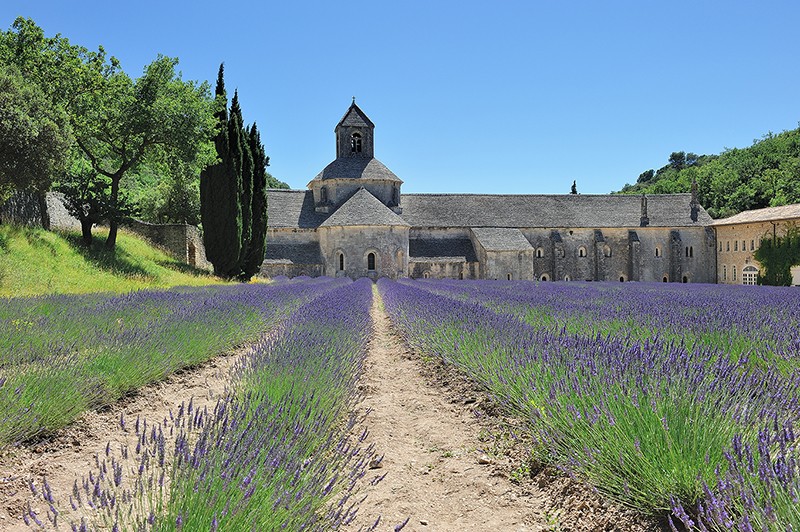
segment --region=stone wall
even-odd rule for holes
[[[207,261],[204,245],[198,229],[193,226],[185,224],[153,224],[137,220],[135,220],[125,225],[126,229],[145,238],[163,249],[176,259],[197,268],[209,271],[213,270],[213,266]]]
[[[757,268],[758,272],[763,273],[761,265],[755,258],[754,253],[759,248],[762,238],[783,237],[789,227],[800,227],[800,219],[790,219],[760,222],[751,222],[736,224],[715,226],[717,243],[717,275],[716,282],[724,284],[743,284],[743,278],[742,274],[748,266]],[[800,279],[795,279],[792,284],[800,284]]]
[[[325,266],[324,274],[330,276],[345,276],[353,278],[368,277],[374,279],[385,277],[395,279],[408,276],[408,264],[409,228],[405,226],[347,226],[343,227],[320,227],[318,231],[320,236],[320,248]],[[374,254],[374,269],[369,268],[369,254]]]

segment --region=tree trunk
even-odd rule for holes
[[[112,251],[115,249],[119,220],[117,219],[119,210],[118,208],[119,186],[123,171],[120,171],[111,178],[111,194],[110,199],[112,207],[109,220],[109,234],[105,244],[106,249]]]
[[[93,240],[92,231],[92,226],[93,224],[91,220],[87,218],[81,217],[80,221],[81,225],[82,237],[82,241],[83,245],[90,249]]]

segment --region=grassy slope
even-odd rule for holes
[[[179,285],[199,285],[220,283],[217,278],[179,262],[153,247],[137,236],[122,232],[118,236],[116,252],[112,254],[102,248],[107,232],[95,230],[96,242],[90,251],[80,245],[80,235],[75,233],[55,233],[37,229],[0,225],[0,296],[23,296],[56,293],[78,293],[108,291],[113,292],[126,292],[138,289],[165,287]]]

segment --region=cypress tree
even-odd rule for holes
[[[217,133],[214,140],[217,153],[220,161],[205,168],[200,176],[201,216],[203,227],[203,238],[207,258],[213,264],[215,274],[222,277],[233,277],[239,274],[239,256],[241,248],[242,216],[240,201],[241,191],[241,136],[238,131],[242,126],[233,127],[232,122],[238,123],[235,118],[229,121],[227,111],[227,98],[224,85],[224,64],[220,64],[215,92],[217,109],[214,116],[218,119]]]
[[[231,128],[235,127],[232,122],[237,122],[239,126],[239,139],[241,158],[240,181],[241,181],[240,198],[242,217],[241,247],[239,255],[239,268],[244,272],[244,266],[250,244],[252,232],[252,200],[253,178],[253,157],[249,143],[247,130],[244,126],[243,119],[238,97],[238,91],[235,91],[231,106]],[[243,272],[242,277],[246,281],[250,276]]]
[[[256,123],[253,123],[248,133],[249,149],[253,156],[252,220],[252,232],[250,244],[243,267],[244,275],[249,278],[258,273],[265,257],[266,245],[267,213],[267,188],[268,184],[266,168],[269,164],[269,159],[266,155]]]

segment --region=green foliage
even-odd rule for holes
[[[725,217],[747,210],[800,202],[800,128],[776,134],[769,133],[748,148],[727,150],[719,155],[697,155],[692,153],[674,152],[670,155],[668,164],[657,170],[648,170],[640,174],[635,185],[626,184],[620,192],[634,194],[647,194],[689,192],[693,180],[697,180],[699,201],[713,217]]]
[[[54,104],[35,84],[25,80],[16,66],[0,64],[0,202],[16,190],[33,189],[44,191],[49,188],[52,176],[65,164],[65,153],[70,137],[65,114],[60,106]]]
[[[267,199],[266,190],[268,186],[266,167],[270,158],[266,156],[257,126],[254,122],[248,132],[249,150],[253,158],[252,221],[252,231],[249,248],[243,264],[244,277],[248,278],[258,273],[265,256],[266,246],[267,211]]]
[[[792,282],[791,268],[800,264],[800,229],[791,226],[783,237],[772,238],[768,237],[762,239],[759,249],[755,251],[754,256],[764,268],[764,275],[759,277],[759,284],[778,286],[790,286]]]

